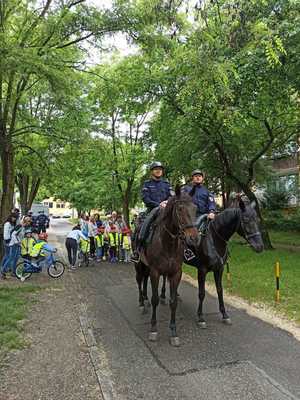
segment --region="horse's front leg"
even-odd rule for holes
[[[199,304],[197,313],[198,315],[198,323],[201,328],[206,328],[206,322],[204,318],[203,311],[203,304],[205,296],[205,284],[206,274],[206,270],[204,270],[200,267],[198,267],[198,292]]]
[[[142,284],[145,279],[142,278],[144,278],[143,274],[142,267],[141,263],[137,263],[139,264],[135,264],[136,276],[136,281],[138,286],[139,296],[139,306],[143,311],[144,309],[144,298],[142,288]]]
[[[181,268],[175,275],[170,278],[170,305],[171,313],[170,326],[169,324],[170,330],[170,341],[171,345],[175,346],[179,346],[180,344],[179,337],[177,336],[176,325],[176,320],[177,298],[177,289],[181,280],[182,273]]]
[[[159,303],[158,284],[159,286],[159,273],[154,270],[150,272],[151,285],[152,289],[152,296],[151,301],[152,307],[151,328],[151,330],[149,334],[149,340],[154,341],[156,341],[158,336],[157,327],[157,323],[156,310]]]
[[[223,272],[223,268],[217,271],[214,271],[214,278],[217,292],[218,296],[219,305],[219,309],[222,315],[222,321],[225,323],[230,325],[231,324],[231,320],[229,316],[226,311],[223,296],[222,278]]]
[[[161,292],[160,299],[160,303],[162,304],[166,304],[166,276],[164,273],[163,278],[163,282]]]
[[[148,267],[145,267],[144,275],[143,286],[143,294],[144,304],[149,307],[150,306],[150,302],[149,301],[147,292],[149,276],[149,272]]]

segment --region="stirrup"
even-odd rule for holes
[[[196,257],[194,253],[191,249],[185,249],[184,252],[184,258],[188,261],[189,261],[195,258]]]

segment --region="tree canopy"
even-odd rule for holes
[[[222,197],[226,207],[231,191],[242,190],[254,201],[262,222],[263,218],[254,189],[267,178],[271,157],[294,151],[299,129],[299,105],[300,3],[292,0],[242,0],[236,3],[229,0],[203,1],[163,0],[115,0],[109,10],[96,9],[84,1],[45,1],[40,3],[24,1],[0,2],[0,126],[3,194],[1,204],[1,218],[11,208],[15,179],[20,191],[27,190],[25,200],[34,196],[37,180],[55,195],[69,201],[80,210],[122,208],[127,221],[130,210],[139,200],[139,188],[150,160],[155,158],[165,162],[170,181],[187,179],[195,166],[205,170],[207,184]],[[133,46],[134,54],[108,54],[101,50],[102,39],[115,32],[125,35],[129,46]],[[99,58],[89,68],[87,49],[96,47]],[[47,168],[42,167],[46,159]]]

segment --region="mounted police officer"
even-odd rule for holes
[[[138,262],[139,258],[138,252],[140,248],[144,243],[148,235],[150,228],[151,223],[154,221],[158,214],[160,209],[165,207],[168,199],[172,196],[172,190],[171,186],[167,180],[163,179],[164,167],[161,162],[157,161],[150,164],[151,178],[144,182],[142,189],[142,199],[144,203],[147,208],[147,216],[145,220],[142,225],[137,238],[135,238],[136,244],[136,250],[131,258],[133,262]]]
[[[200,234],[200,237],[206,234],[207,229],[209,220],[213,220],[215,216],[216,206],[213,194],[203,185],[204,179],[204,174],[201,170],[197,169],[192,172],[192,180],[191,185],[185,186],[183,190],[191,196],[195,205],[197,206],[196,217],[197,215],[197,223]],[[188,262],[194,258],[195,254],[193,250],[189,249],[185,249],[184,253],[185,261]],[[211,255],[209,252],[209,256]]]
[[[200,170],[197,169],[192,172],[192,184],[184,188],[184,191],[191,195],[194,203],[197,207],[197,217],[207,215],[207,220],[213,220],[215,216],[216,206],[213,194],[209,192],[209,190],[203,185],[204,179],[204,173]]]

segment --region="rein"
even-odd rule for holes
[[[261,234],[259,231],[249,234],[246,233],[245,224],[243,223],[243,219],[241,213],[240,209],[238,212],[239,219],[236,226],[234,230],[234,232],[237,232],[237,230],[240,223],[245,239],[249,242],[248,239],[257,236],[261,236]],[[216,234],[223,242],[228,243],[228,240],[224,239],[217,231],[214,225],[214,221],[213,220],[210,224]]]
[[[165,223],[162,226],[162,227],[168,234],[173,240],[178,239],[178,238],[183,242],[185,241],[186,237],[184,230],[186,229],[195,227],[197,225],[193,224],[183,225],[180,220],[176,206],[176,203],[185,203],[185,201],[183,200],[175,200],[172,212],[172,217],[175,217],[177,221],[178,225],[178,233],[175,234],[170,231],[167,227]]]
[[[238,209],[238,217],[239,217],[233,233],[236,232],[240,224],[245,238],[250,245],[249,239],[256,236],[261,236],[261,234],[259,231],[249,234],[246,233],[245,224],[244,225],[243,220],[240,209],[239,211]],[[216,248],[216,251],[219,257],[222,264],[223,266],[225,262],[229,252],[227,247],[228,241],[223,237],[222,237],[216,229],[214,221],[213,221],[209,224],[219,239],[221,239],[225,244],[225,251],[223,256],[220,256]]]

